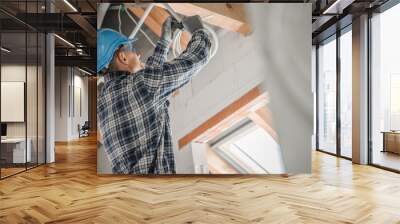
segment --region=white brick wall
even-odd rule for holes
[[[189,169],[193,172],[195,165],[192,161],[207,161],[203,158],[192,158],[206,153],[194,153],[189,145],[183,150],[177,150],[177,141],[182,137],[233,102],[264,81],[264,74],[263,62],[261,54],[255,46],[255,39],[254,35],[244,37],[237,33],[229,32],[220,33],[220,42],[219,49],[215,57],[193,79],[190,83],[182,88],[177,96],[171,99],[171,106],[170,110],[171,118],[171,126],[174,133],[175,151],[175,156],[178,173],[189,173]],[[196,166],[205,165],[196,163]]]
[[[305,103],[290,107],[281,107],[271,108],[276,115],[280,110],[295,109],[300,106],[299,112],[307,118],[300,128],[304,127],[304,133],[298,133],[302,138],[310,132],[310,136],[301,144],[305,146],[310,142],[311,149],[312,119],[311,68],[311,27],[310,22],[311,8],[305,3],[301,8],[299,4],[258,4],[257,8],[263,5],[262,14],[251,5],[248,10],[256,12],[257,16],[267,23],[262,26],[255,22],[254,31],[251,35],[244,37],[237,33],[226,31],[219,32],[219,48],[217,54],[195,78],[187,85],[180,89],[180,94],[171,99],[170,115],[175,147],[175,157],[178,173],[189,173],[194,171],[195,165],[193,161],[205,161],[198,158],[193,159],[193,155],[201,155],[192,152],[190,146],[182,150],[177,149],[177,141],[198,126],[259,84],[265,90],[272,90],[275,96],[272,100],[285,102],[289,104],[296,101]],[[307,146],[302,149],[287,149],[287,154],[294,150],[299,154],[304,154],[299,163],[310,162],[307,158]],[[296,164],[296,169],[301,172],[308,172],[310,166],[305,164]],[[283,94],[276,90],[280,88],[286,89],[291,94]],[[310,97],[309,101],[298,101],[297,97]],[[278,16],[275,10],[279,11],[284,16]],[[305,118],[297,116],[292,118],[299,119]],[[308,128],[308,117],[311,121]],[[286,116],[293,116],[289,112]],[[289,15],[296,16],[292,19]],[[281,115],[280,120],[285,119]]]

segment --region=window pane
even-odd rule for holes
[[[352,156],[352,32],[350,31],[340,36],[340,70],[341,68],[340,77],[340,104],[341,136],[341,155],[351,158]]]
[[[276,142],[268,133],[259,127],[256,128],[256,129],[244,136],[237,140],[235,143],[236,146],[241,148],[249,157],[253,158],[254,162],[259,166],[260,166],[269,173],[283,173],[284,171],[279,145]]]
[[[265,130],[253,122],[244,128],[239,129],[233,134],[225,138],[228,140],[223,141],[216,151],[232,166],[241,173],[260,174],[280,174],[285,172],[281,153],[279,145],[273,137]]]
[[[25,99],[27,66],[26,68],[26,33],[1,33],[1,47],[6,48],[8,51],[1,51],[1,92],[1,121],[2,125],[5,130],[2,134],[1,147],[1,178],[26,170],[25,165],[26,161],[30,162],[31,156],[30,141],[26,141]]]
[[[27,113],[27,138],[30,143],[29,147],[31,152],[29,161],[27,164],[28,168],[32,167],[37,165],[37,72],[38,74],[37,65],[37,34],[33,32],[31,33],[27,33],[28,42],[28,51],[27,74],[27,108],[26,107]]]
[[[5,177],[35,166],[39,163],[44,163],[45,104],[45,85],[44,66],[45,54],[44,50],[45,42],[45,35],[37,32],[36,30],[13,18],[0,11],[0,18],[9,22],[3,23],[0,30],[1,58],[0,62],[1,70],[1,112],[8,116],[2,116],[1,120],[2,124],[2,141],[0,149],[0,156],[1,178]],[[9,9],[18,11],[18,16],[24,16],[24,12],[31,13],[42,13],[45,0],[40,1],[1,1],[0,5]]]
[[[318,49],[318,63],[319,67],[318,76],[318,112],[319,110],[318,119],[318,148],[321,150],[333,153],[336,153],[336,41],[335,39],[323,45],[320,45]]]
[[[399,61],[400,43],[400,33],[398,27],[400,23],[400,4],[399,4],[380,14],[376,14],[372,19],[372,88],[372,113],[372,163],[398,170],[400,170],[400,115],[399,111],[400,93],[400,65]]]

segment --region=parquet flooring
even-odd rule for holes
[[[42,166],[21,174],[0,181],[0,223],[374,223],[400,223],[400,175],[368,166],[353,165],[351,162],[318,152],[313,152],[313,175],[296,175],[287,177],[271,176],[212,177],[208,176],[161,177],[96,176],[96,142],[94,136],[66,144],[56,144],[56,163]]]
[[[25,170],[25,167],[16,167],[18,168],[13,167],[9,168],[8,167],[6,168],[1,168],[1,173],[2,177],[6,177],[20,172]]]

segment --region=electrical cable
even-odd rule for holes
[[[121,32],[122,28],[121,15],[121,9],[122,5],[120,5],[118,9],[118,20],[119,24],[118,25],[118,29],[119,33],[123,33]]]
[[[146,33],[140,28],[139,31],[143,34],[153,47],[157,46],[156,45]],[[128,16],[135,24],[136,25],[138,25],[137,21],[134,19],[132,15],[128,12],[126,7],[124,7],[124,10],[125,12]]]
[[[139,21],[137,26],[134,29],[129,36],[130,40],[131,38],[132,40],[137,33],[143,24],[145,20],[150,13],[152,9],[155,5],[154,3],[150,3],[144,11],[142,16]]]
[[[179,56],[183,51],[181,47],[180,41],[182,36],[183,30],[182,30],[177,29],[174,33],[172,39],[172,51],[173,55],[175,58]],[[208,61],[215,56],[216,53],[219,47],[218,37],[214,30],[208,25],[207,24],[203,24],[204,28],[204,30],[210,34],[213,43],[210,50],[210,56]],[[138,23],[133,17],[127,10],[127,8],[121,5],[120,4],[118,11],[118,21],[119,33],[122,30],[121,13],[122,8],[124,11],[128,16],[135,24],[136,26],[140,25]],[[176,13],[168,3],[165,3],[166,8],[170,13],[178,22],[182,21],[181,17]],[[145,37],[150,43],[154,48],[156,45],[146,33],[139,27],[139,30]],[[151,9],[146,9],[146,18]],[[148,6],[152,8],[153,5]],[[143,24],[141,22],[140,26]]]
[[[207,24],[203,24],[205,30],[210,34],[211,34],[213,44],[210,50],[210,56],[209,60],[214,57],[217,51],[219,46],[218,37],[214,30],[209,26]],[[179,56],[182,52],[180,41],[182,34],[183,30],[177,30],[174,34],[172,46],[173,50],[173,56],[175,57]],[[178,22],[182,22],[182,19],[174,10],[168,3],[163,4],[170,13]]]
[[[217,51],[219,46],[218,37],[214,30],[209,26],[203,23],[203,28],[210,33],[214,44],[211,47],[210,52],[210,56],[206,62],[205,65],[209,63],[209,62],[215,55]],[[179,30],[176,30],[172,39],[173,39],[172,46],[172,51],[174,58],[178,57],[183,51],[182,51],[180,42],[183,30],[177,29]],[[182,22],[182,20],[180,17],[173,9],[168,3],[164,4],[166,8],[170,13],[178,22]],[[193,81],[193,78],[190,82],[191,85]],[[193,87],[192,90],[193,92]]]
[[[122,5],[120,5],[118,9],[118,28],[120,33],[122,33],[122,24],[121,15],[121,11],[124,10],[124,11],[128,16],[135,24],[137,27],[138,23],[136,21],[132,16],[127,10],[127,8]],[[153,47],[155,47],[156,46],[149,36],[140,28],[139,31],[143,34]]]
[[[211,36],[213,45],[211,46],[210,53],[210,59],[214,57],[217,51],[219,46],[218,37],[214,30],[209,26],[205,24],[203,24],[205,31],[209,33]],[[172,39],[173,56],[176,57],[180,55],[183,51],[181,48],[180,40],[182,35],[183,30],[176,30]]]

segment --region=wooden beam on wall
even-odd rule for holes
[[[207,143],[224,132],[245,119],[248,118],[248,115],[266,106],[269,100],[268,98],[268,94],[263,93],[230,115],[225,119],[220,122],[195,138],[195,142]]]
[[[144,22],[145,25],[154,33],[158,36],[161,37],[162,31],[162,25],[166,19],[169,15],[169,13],[164,9],[157,6],[154,6],[150,13]],[[181,38],[181,47],[182,49],[186,49],[186,47],[190,39],[190,37],[189,33],[185,32],[183,32]],[[139,7],[129,7],[129,9],[136,17],[140,18],[142,17],[144,13],[144,9]]]
[[[272,115],[271,113],[266,106],[261,108],[260,108],[256,111],[248,114],[248,118],[250,119],[265,131],[277,142],[278,142],[278,136],[276,132],[273,128],[272,123]]]
[[[246,106],[251,102],[262,94],[262,93],[257,86],[231,104],[210,118],[199,126],[183,137],[179,139],[178,144],[180,149],[189,143],[193,140],[201,135],[211,128],[217,125],[222,121],[227,118],[240,109]]]
[[[161,24],[153,18],[151,17],[153,16],[148,16],[144,22],[145,25],[154,33],[158,36],[160,37],[161,35]],[[136,17],[141,18],[144,14],[144,9],[143,9],[139,7],[130,7],[128,8]]]
[[[207,161],[208,167],[212,174],[239,174],[239,173],[233,166],[223,159],[207,144],[207,153],[206,151]]]
[[[208,23],[230,31],[237,32],[245,36],[249,35],[252,32],[251,27],[248,21],[246,12],[245,5],[241,3],[215,3],[211,4],[207,3],[168,3],[174,10],[176,12],[185,16],[189,16],[198,15],[204,19],[202,20]],[[165,7],[162,3],[157,5],[161,7]]]

